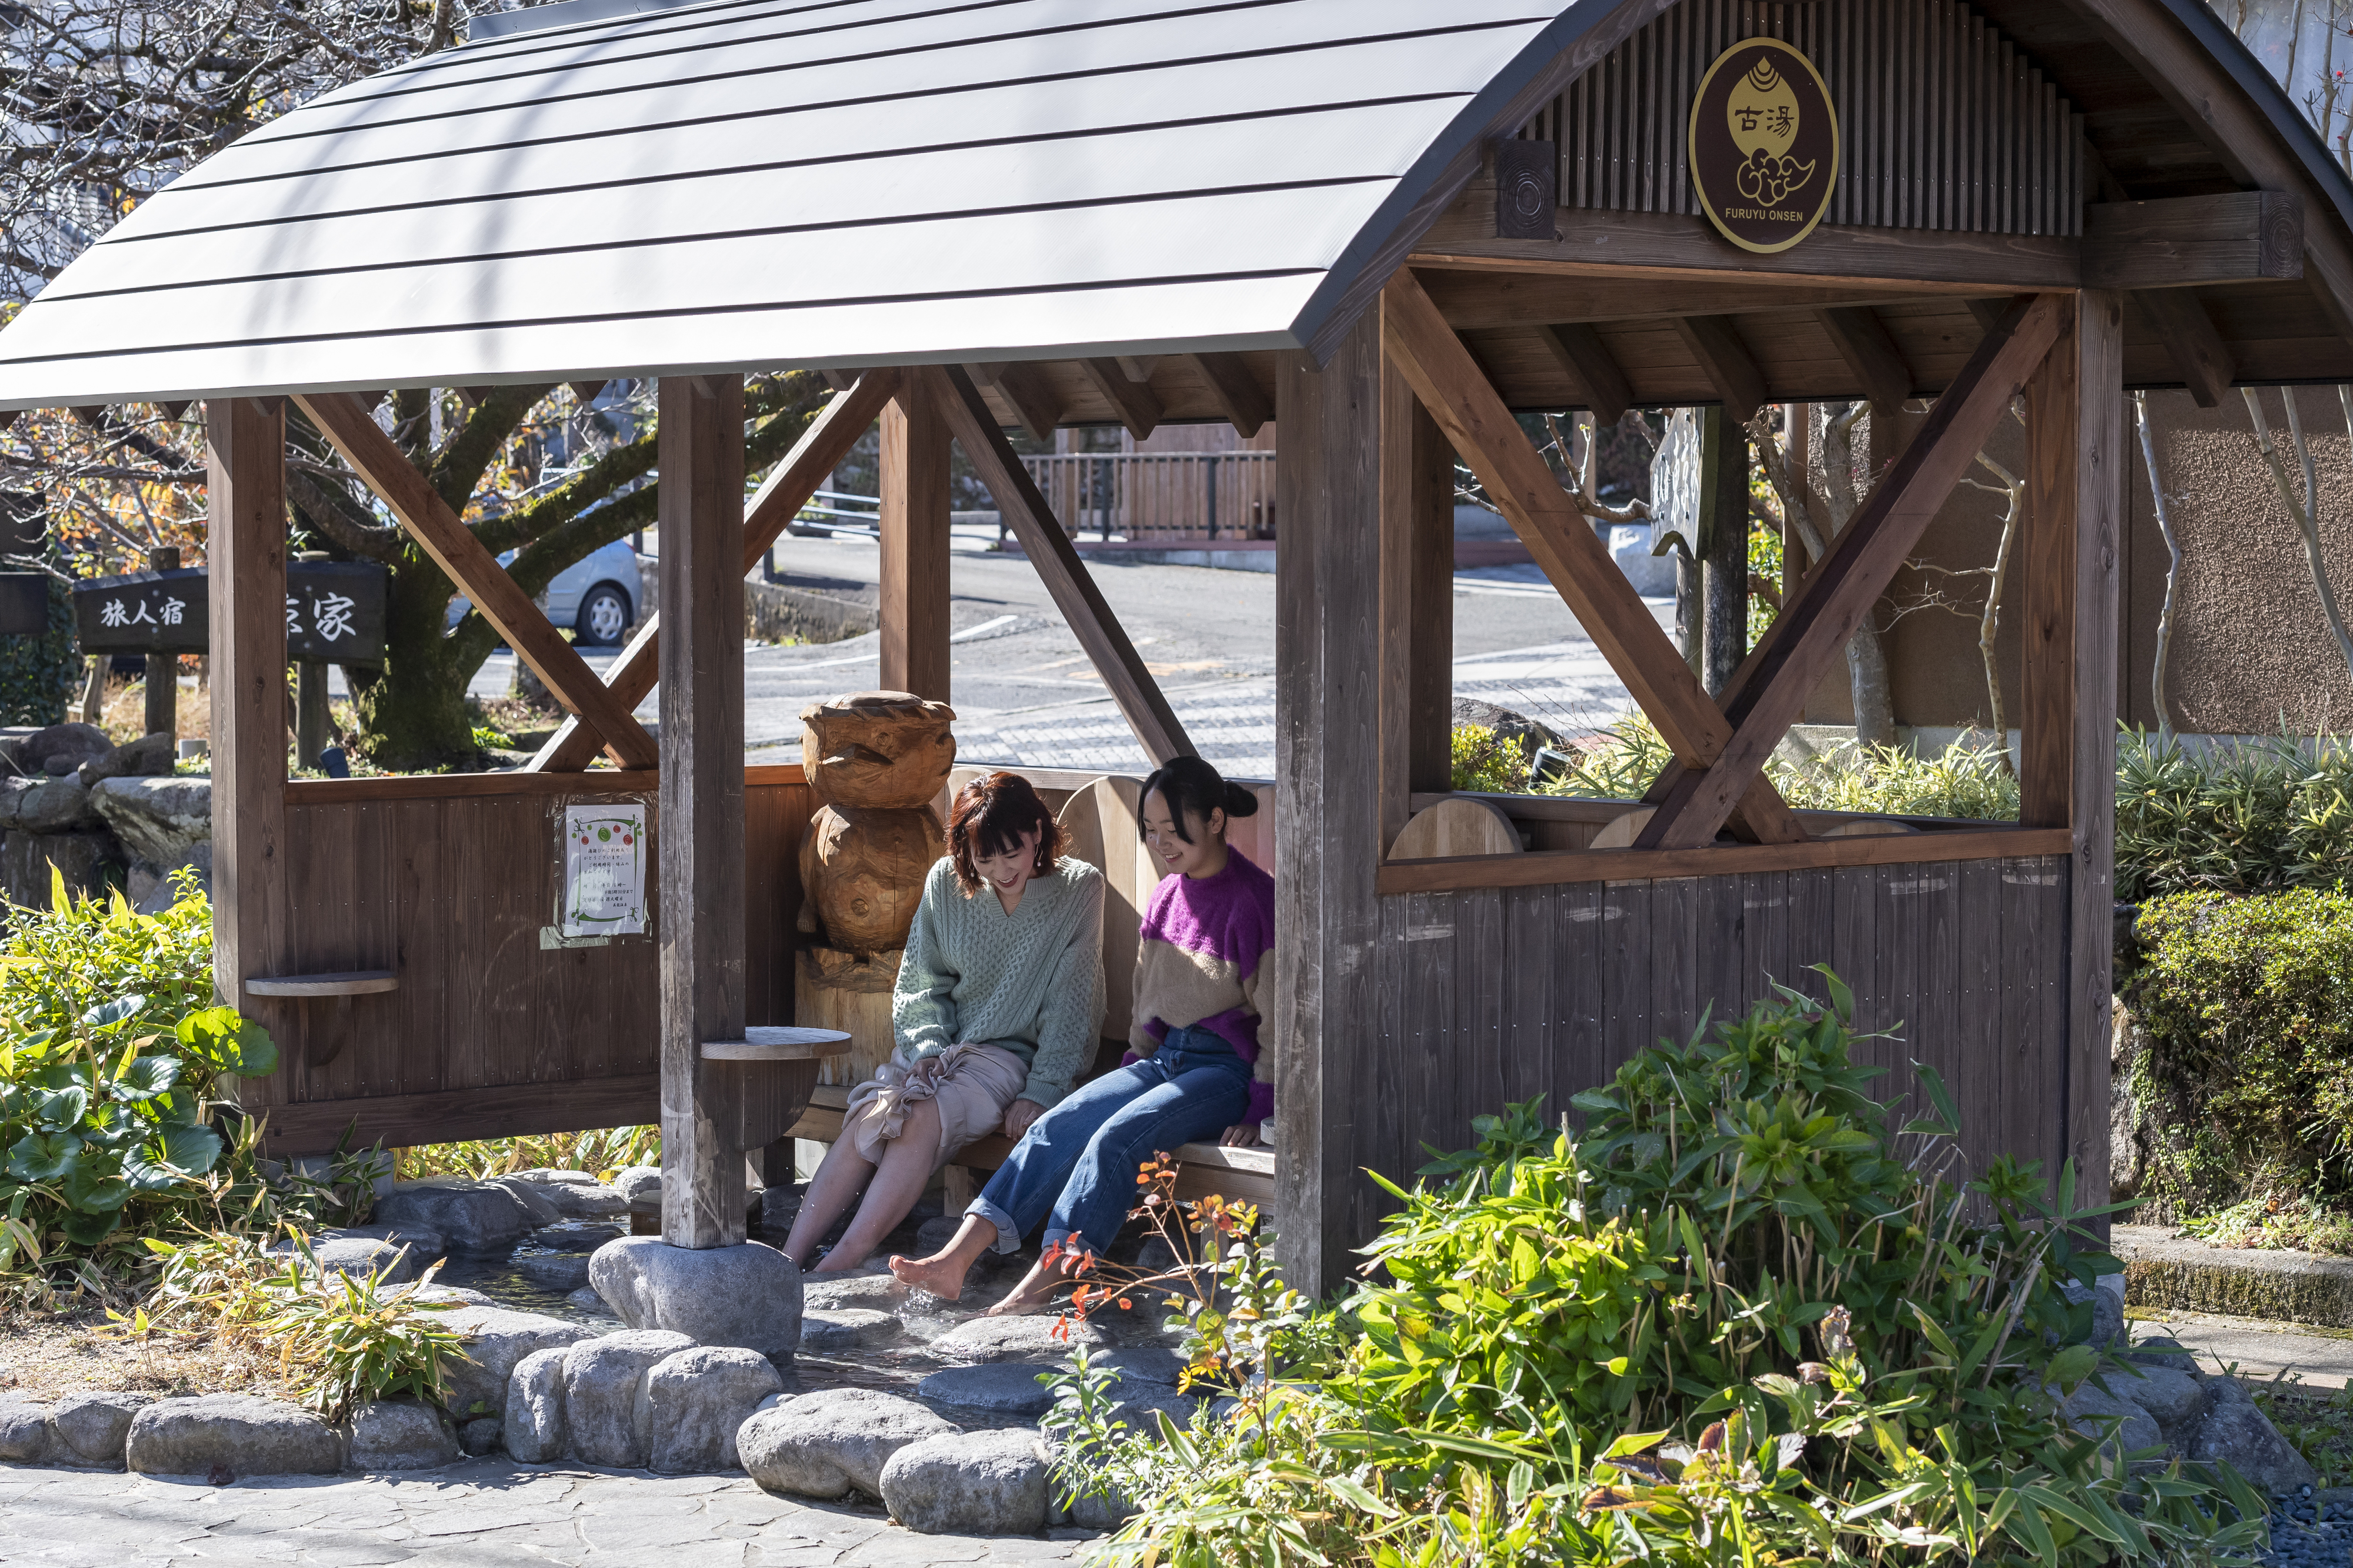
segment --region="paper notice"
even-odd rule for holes
[[[646,857],[645,806],[635,804],[566,806],[565,813],[565,873],[561,933],[566,937],[642,933],[646,929]]]

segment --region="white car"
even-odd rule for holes
[[[572,625],[576,644],[586,647],[608,647],[619,644],[635,619],[644,587],[635,554],[626,540],[608,543],[557,574],[536,602],[555,626]],[[447,624],[452,628],[471,606],[466,596],[459,595],[451,603]],[[498,557],[502,567],[512,563],[517,552],[511,551]]]

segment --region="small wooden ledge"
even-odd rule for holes
[[[786,1026],[749,1026],[742,1039],[703,1042],[701,1054],[704,1059],[735,1061],[790,1061],[848,1054],[850,1036],[839,1030]]]
[[[399,986],[396,973],[390,971],[365,971],[249,978],[243,982],[245,993],[252,996],[298,998],[346,996],[393,992]]]

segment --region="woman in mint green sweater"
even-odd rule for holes
[[[854,1220],[814,1272],[856,1269],[906,1216],[937,1169],[968,1142],[997,1131],[1018,1141],[1036,1119],[1068,1095],[1094,1052],[1104,1006],[1102,953],[1103,881],[1092,866],[1058,856],[1061,836],[1051,814],[1025,778],[997,772],[965,786],[951,813],[946,857],[932,868],[908,938],[893,996],[894,1049],[891,1059],[852,1094],[839,1137],[809,1183],[785,1250],[806,1268],[822,1237],[865,1189]]]

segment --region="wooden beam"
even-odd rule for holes
[[[881,688],[944,702],[950,699],[950,431],[923,377],[908,375],[881,415],[880,465],[880,679]]]
[[[2300,278],[2305,274],[2305,219],[2303,199],[2288,190],[2254,190],[2158,200],[2092,203],[2084,209],[2083,276],[2084,287],[2125,290],[2160,289]]]
[[[561,705],[596,731],[617,763],[624,768],[654,766],[658,757],[654,742],[625,706],[460,520],[357,400],[345,393],[299,395],[295,400],[351,467],[386,504],[402,525],[540,679]]]
[[[2083,498],[2076,473],[2084,397],[2076,378],[2083,369],[2074,348],[2075,312],[2071,303],[2060,342],[2027,385],[2027,495],[2020,552],[2021,584],[2020,821],[2025,826],[2066,827],[2073,822],[2077,710],[2082,700],[2076,661],[2078,535]]]
[[[1064,408],[1050,375],[1036,364],[1018,363],[968,365],[965,367],[974,380],[997,392],[1013,410],[1027,432],[1036,440],[1052,439]]]
[[[1115,356],[1114,362],[1129,381],[1140,384],[1148,383],[1160,356]]]
[[[2237,376],[2235,359],[2193,289],[2157,289],[2137,292],[2131,297],[2149,321],[2199,407],[2217,407]]]
[[[1774,276],[1802,284],[1900,283],[1911,293],[1998,293],[2076,286],[2080,276],[2080,242],[2073,237],[1820,225],[1799,247],[1770,256],[1743,252],[1721,238],[1704,216],[1563,208],[1554,240],[1503,239],[1492,236],[1493,182],[1475,180],[1412,249],[1410,265],[1502,265],[1516,269],[1595,274],[1621,279],[1645,275],[1674,282],[1697,277],[1752,286]]]
[[[702,1041],[741,1037],[745,1020],[744,776],[743,382],[739,375],[661,379],[659,384],[659,522],[663,547],[659,610],[668,631],[660,647],[659,964],[663,1239],[673,1246],[703,1250],[745,1241],[745,1167],[739,1135],[746,1065],[703,1060]]]
[[[1695,848],[1710,844],[1819,684],[2007,410],[2010,396],[2043,357],[2056,335],[2066,296],[2047,295],[2018,301],[2000,325],[1985,338],[1912,441],[1741,666],[1725,708],[1734,734],[1713,766],[1694,769],[1687,763],[1635,843],[1639,848]]]
[[[867,372],[848,392],[836,395],[810,423],[786,458],[773,468],[748,505],[744,521],[745,573],[757,566],[779,536],[861,437],[899,387],[900,373],[892,368]],[[659,673],[659,614],[647,619],[622,653],[607,668],[606,681],[621,703],[632,710],[655,689]],[[572,773],[585,769],[599,750],[593,732],[570,716],[528,764],[531,772]]]
[[[1219,353],[1188,353],[1185,357],[1208,386],[1230,424],[1244,439],[1253,437],[1272,416],[1272,402],[1239,354]]]
[[[1728,316],[1680,316],[1672,319],[1672,327],[1721,398],[1725,411],[1736,424],[1746,424],[1767,400],[1766,378]]]
[[[1592,274],[1505,271],[1490,263],[1461,265],[1440,261],[1417,261],[1417,275],[1457,331],[1498,328],[1534,328],[1560,323],[1662,320],[1662,297],[1658,279],[1645,277],[1617,279]],[[1671,310],[1685,314],[1739,314],[1905,302],[1918,298],[1897,284],[1881,282],[1831,285],[1785,282],[1768,278],[1741,281],[1677,279]]]
[[[1453,538],[1453,453],[1444,436],[1395,363],[1383,356],[1380,377],[1379,519],[1379,843],[1384,856],[1411,817],[1414,793],[1451,788]]]
[[[1139,441],[1147,437],[1161,420],[1162,409],[1158,397],[1148,385],[1130,379],[1115,359],[1088,359],[1075,362],[1089,383],[1108,402],[1127,431]]]
[[[1682,850],[1616,849],[1532,852],[1388,862],[1378,872],[1378,890],[1383,897],[1493,889],[1597,882],[1633,882],[1701,876],[1713,877],[1915,863],[1929,864],[2068,854],[2070,836],[2062,831],[1987,827],[1938,832],[1814,839],[1795,845],[1714,845]]]
[[[1468,462],[1602,654],[1685,767],[1705,768],[1730,738],[1730,727],[1552,473],[1409,270],[1399,270],[1382,292],[1383,345],[1457,451]],[[1771,786],[1758,778],[1754,795],[1740,804],[1746,831],[1775,842],[1801,839],[1804,834]]]
[[[1157,764],[1195,752],[1178,720],[1024,467],[987,410],[977,388],[959,367],[946,366],[923,374],[949,428],[966,458],[997,502],[1007,526],[1018,539],[1146,754]]]
[[[1913,376],[1892,336],[1875,313],[1864,307],[1834,307],[1816,310],[1814,316],[1874,407],[1893,412],[1913,393]]]
[[[1571,384],[1576,402],[1590,411],[1600,427],[1617,424],[1634,399],[1628,377],[1592,326],[1582,322],[1562,322],[1544,327],[1540,340]]]
[[[2116,727],[2112,699],[2116,688],[2124,496],[2128,479],[2119,300],[2113,294],[2087,289],[2078,296],[2074,334],[2058,345],[2058,355],[2073,354],[2078,402],[2073,495],[2074,685],[2071,901],[2067,1152],[2078,1170],[2077,1204],[2095,1206],[2107,1203],[2113,992],[2114,837]]]
[[[291,954],[285,800],[288,731],[285,617],[287,538],[282,405],[270,412],[248,398],[216,398],[206,404],[210,538],[209,610],[214,634],[211,658],[211,764],[214,782],[213,969],[218,998],[227,1005],[252,1010],[242,990],[245,977],[280,973]],[[281,1102],[298,1065],[288,1059],[248,1101]],[[274,1031],[286,1019],[287,1004],[261,1004],[258,1020]]]

